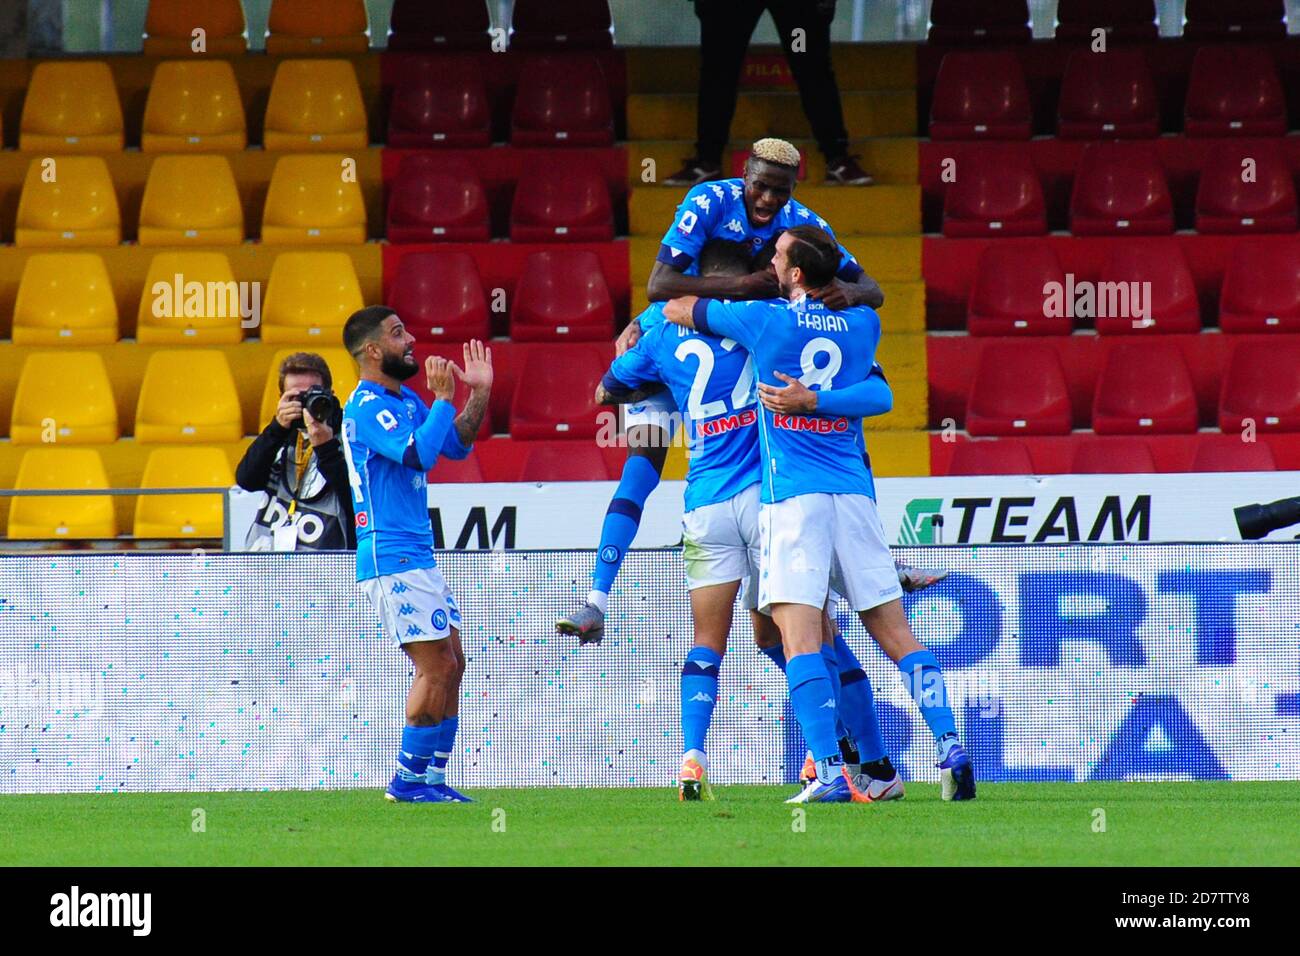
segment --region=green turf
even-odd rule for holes
[[[474,805],[390,805],[376,791],[0,796],[0,864],[51,865],[402,865],[698,864],[717,865],[831,864],[1122,865],[1294,865],[1300,857],[1300,789],[1293,783],[1195,783],[982,784],[975,803],[945,804],[934,785],[909,784],[906,800],[886,804],[811,806],[802,818],[781,801],[792,789],[760,786],[716,787],[716,802],[680,804],[674,791],[538,789],[476,791]],[[194,809],[204,810],[206,832],[193,832]],[[1094,832],[1097,807],[1105,812],[1105,832]]]

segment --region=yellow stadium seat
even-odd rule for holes
[[[341,340],[342,328],[351,313],[365,307],[360,287],[350,255],[340,252],[284,252],[275,259],[268,282],[261,331],[261,339],[266,343],[308,345],[321,342],[337,343]]]
[[[152,355],[147,364],[137,405],[134,434],[138,443],[212,443],[236,441],[242,436],[241,413],[237,391],[225,355],[217,350],[160,350]]]
[[[120,218],[117,199],[107,165],[102,158],[89,156],[52,156],[35,158],[28,166],[17,211],[15,242],[20,247],[89,246],[117,245],[120,240]]]
[[[309,348],[287,348],[278,350],[273,357],[269,367],[259,414],[259,422],[264,426],[274,416],[281,395],[278,372],[282,361],[291,354],[301,351],[310,351],[321,356],[330,369],[333,389],[341,404],[345,404],[358,382],[357,364],[344,348]]]
[[[272,0],[268,18],[267,54],[275,56],[321,53],[363,53],[369,49],[368,18],[364,0],[332,0],[326,3],[319,0]]]
[[[262,241],[267,244],[292,245],[328,243],[364,243],[366,236],[366,215],[362,191],[354,176],[346,176],[348,157],[335,154],[285,155],[278,159],[274,168],[265,203],[262,227]]]
[[[239,245],[244,239],[243,210],[230,164],[223,155],[167,155],[156,157],[150,170],[141,206],[138,239],[140,246],[213,245]]]
[[[355,71],[348,60],[284,60],[276,70],[265,115],[263,142],[267,151],[296,151],[365,149],[368,144],[367,119]]]
[[[150,0],[145,26],[144,52],[145,56],[188,56],[203,53],[220,56],[243,54],[247,50],[244,15],[240,0]],[[204,31],[199,38],[195,36],[195,29]]]
[[[144,113],[141,147],[144,153],[236,151],[243,150],[247,144],[245,115],[233,69],[226,60],[197,60],[193,61],[167,61],[158,64],[153,76]]]
[[[118,311],[108,271],[100,255],[89,252],[36,253],[26,260],[20,281],[14,311],[13,341],[17,345],[100,345],[115,342],[118,337]]]
[[[32,352],[27,356],[20,374],[11,415],[11,440],[16,444],[88,444],[114,442],[119,436],[117,410],[113,392],[103,360],[98,352]]]
[[[137,317],[137,341],[142,344],[187,345],[213,345],[236,344],[243,339],[242,305],[255,306],[260,317],[260,284],[241,286],[237,284],[227,257],[222,252],[187,251],[157,253],[151,261],[142,291]],[[247,304],[242,297],[248,289]]]
[[[21,116],[19,146],[22,151],[46,153],[89,153],[122,151],[124,144],[123,116],[112,74],[107,63],[100,61],[47,61],[37,65],[31,75]]]
[[[223,536],[223,500],[215,493],[138,496],[134,516],[133,533],[136,538],[163,539],[194,537],[217,538]],[[221,448],[203,447],[164,447],[154,449],[147,460],[140,484],[140,488],[160,488],[229,487],[235,483],[226,453]]]
[[[112,499],[108,496],[75,496],[23,497],[13,498],[8,521],[8,537],[15,539],[75,538],[111,538],[117,536],[118,530]],[[88,448],[73,449],[42,448],[29,450],[22,458],[15,483],[17,490],[73,489],[107,489],[109,484],[99,452]]]

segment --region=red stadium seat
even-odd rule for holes
[[[1111,348],[1097,382],[1093,406],[1093,429],[1100,435],[1122,435],[1188,433],[1196,431],[1198,424],[1198,407],[1190,373],[1179,349],[1162,341],[1152,340],[1144,343],[1120,342]]]
[[[1244,242],[1234,245],[1225,270],[1219,310],[1219,326],[1224,333],[1272,332],[1300,332],[1300,240],[1289,239],[1279,242]]]
[[[600,449],[591,444],[549,441],[525,442],[525,454],[517,481],[537,482],[558,481],[607,481],[612,477]]]
[[[1234,349],[1221,385],[1218,422],[1222,432],[1241,434],[1247,420],[1253,421],[1256,432],[1300,432],[1300,341],[1267,341],[1242,341]]]
[[[430,470],[427,477],[430,483],[439,484],[462,483],[479,483],[485,480],[475,449],[471,451],[468,457],[460,460],[439,457],[434,468]]]
[[[1186,0],[1184,38],[1188,40],[1281,38],[1286,35],[1285,14],[1285,0]]]
[[[1192,472],[1248,472],[1276,470],[1276,463],[1270,446],[1264,442],[1256,441],[1246,442],[1237,434],[1206,434],[1198,436],[1198,446],[1191,468]]]
[[[481,279],[473,258],[465,252],[411,252],[400,259],[388,304],[398,312],[407,328],[421,340],[459,342],[472,338],[488,339],[491,334],[489,313]]]
[[[1027,42],[1032,36],[1029,20],[1029,12],[1026,0],[984,0],[976,4],[968,0],[933,0],[930,13],[929,42],[937,44],[978,44],[1002,42]]]
[[[1072,411],[1063,371],[1056,351],[1049,346],[1028,342],[989,344],[981,354],[969,394],[965,419],[966,430],[973,436],[1069,434],[1072,423]]]
[[[388,47],[389,51],[420,51],[487,50],[492,43],[488,33],[491,23],[486,0],[394,0],[391,13]]]
[[[1201,172],[1196,199],[1196,230],[1205,233],[1294,232],[1297,224],[1297,201],[1291,174],[1279,145],[1273,142],[1220,143],[1208,156]],[[1248,171],[1252,174],[1247,181],[1243,181]]]
[[[1108,307],[1106,316],[1098,314],[1095,320],[1096,331],[1102,335],[1199,333],[1202,328],[1198,297],[1194,279],[1180,245],[1173,238],[1157,238],[1137,241],[1114,247],[1100,274],[1097,285],[1098,298],[1121,303],[1119,308]],[[1133,297],[1134,292],[1144,298],[1141,310]],[[1150,293],[1148,300],[1145,293],[1148,288]]]
[[[1072,320],[1067,309],[1058,317],[1045,316],[1047,298],[1044,287],[1049,283],[1059,283],[1064,300],[1065,274],[1054,248],[1042,242],[1022,240],[988,244],[980,257],[970,295],[966,327],[971,335],[1069,335],[1072,329]]]
[[[1155,89],[1144,55],[1140,50],[1113,49],[1101,54],[1082,48],[1071,55],[1063,78],[1058,106],[1058,135],[1064,139],[1118,139],[1149,138],[1159,136],[1159,112]]]
[[[516,146],[610,146],[613,142],[613,122],[607,81],[596,58],[592,56],[539,56],[528,58],[521,68],[513,109],[511,143]]]
[[[1196,52],[1189,76],[1184,118],[1185,133],[1189,136],[1282,136],[1287,130],[1286,102],[1273,60],[1266,51],[1252,46],[1204,46]]]
[[[489,210],[486,197],[476,172],[464,161],[428,154],[411,154],[404,159],[391,186],[388,208],[387,237],[390,242],[399,243],[442,241],[485,242],[491,238]]]
[[[613,353],[607,345],[534,346],[527,356],[517,378],[510,414],[510,433],[513,438],[527,440],[547,438],[590,439],[595,437],[599,426],[594,396],[596,386],[608,368]]]
[[[1077,235],[1150,235],[1171,234],[1174,229],[1173,205],[1163,169],[1151,151],[1142,144],[1090,143],[1081,155],[1075,175],[1070,204],[1071,231]]]
[[[490,146],[490,107],[479,60],[471,56],[423,57],[409,68],[393,92],[386,144],[392,148],[426,148],[432,146],[471,148]]]
[[[605,180],[598,171],[586,162],[576,162],[568,161],[531,166],[521,173],[514,195],[511,217],[511,240],[515,242],[602,242],[614,239],[614,223],[609,191]]]
[[[1000,139],[1007,140],[1026,140],[1031,136],[1031,113],[1028,92],[1019,59],[1011,52],[950,52],[944,56],[936,78],[930,114],[929,133],[932,140]]]
[[[584,250],[554,249],[530,254],[523,265],[516,289],[511,315],[511,338],[516,341],[607,341],[613,336],[614,310],[609,290],[597,254]]]
[[[1156,6],[1154,0],[1060,0],[1057,11],[1057,25],[1055,35],[1057,40],[1092,40],[1094,30],[1100,28],[1105,30],[1108,41],[1154,40],[1159,36],[1156,21]]]
[[[1151,474],[1157,471],[1150,449],[1145,441],[1139,438],[1110,437],[1102,438],[1081,439],[1074,444],[1071,472],[1075,474]]]
[[[944,198],[943,235],[952,238],[971,237],[1042,235],[1047,231],[1046,213],[1043,195],[1037,172],[1023,151],[990,151],[970,152],[958,161],[956,181],[949,185]]]
[[[612,46],[611,19],[607,0],[564,0],[563,4],[550,0],[516,0],[513,8],[510,47],[515,50],[552,50],[607,49]]]
[[[1022,442],[1014,439],[989,440],[960,442],[956,445],[946,474],[957,476],[999,475],[1033,475],[1035,471],[1028,449]]]

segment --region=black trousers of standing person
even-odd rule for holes
[[[697,118],[697,157],[719,163],[728,139],[737,101],[740,73],[752,34],[764,10],[770,11],[788,62],[798,86],[802,105],[820,149],[829,161],[846,155],[848,142],[838,87],[831,63],[830,29],[835,9],[835,0],[695,0],[695,10],[701,24],[701,63]],[[803,52],[792,52],[793,30],[804,30]]]

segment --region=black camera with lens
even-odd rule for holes
[[[340,410],[341,406],[338,399],[331,390],[319,385],[314,385],[298,394],[298,400],[306,411],[319,422],[328,424]],[[305,419],[299,418],[297,422],[297,428],[305,430],[306,426]]]
[[[1239,530],[1244,540],[1258,540],[1277,530],[1300,523],[1300,497],[1282,499],[1269,503],[1244,505],[1233,510]]]

